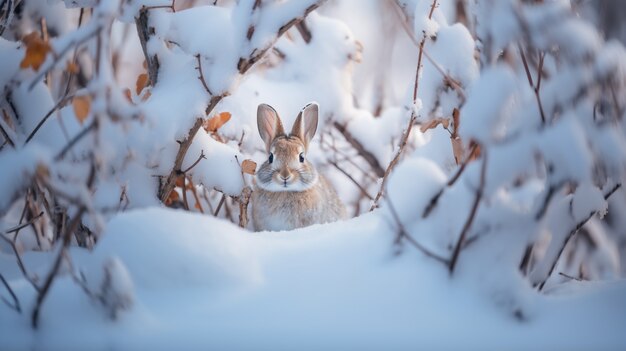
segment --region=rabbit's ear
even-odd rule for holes
[[[302,111],[298,115],[295,121],[292,129],[291,134],[300,138],[304,143],[306,148],[308,148],[309,143],[314,136],[318,125],[319,108],[317,103],[313,102],[306,105]]]
[[[284,129],[281,121],[276,111],[270,106],[266,104],[259,104],[257,111],[257,122],[259,133],[261,137],[265,143],[267,151],[269,151],[272,142],[277,136],[284,135]]]

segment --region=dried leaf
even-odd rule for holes
[[[126,97],[128,101],[132,103],[133,102],[132,99],[132,94],[130,89],[129,88],[125,88],[127,89],[124,89],[123,93],[125,97]]]
[[[458,132],[460,125],[460,112],[458,108],[454,108],[452,113],[454,130],[453,136],[456,137],[458,136]]]
[[[253,161],[249,159],[244,159],[241,165],[242,171],[242,172],[247,174],[254,175],[255,173],[257,164]]]
[[[82,124],[89,114],[90,108],[91,98],[87,94],[82,96],[78,96],[74,97],[73,102],[73,106],[74,112],[79,122]]]
[[[182,188],[183,186],[184,176],[180,175],[182,176],[180,176],[176,179],[175,184],[176,187],[180,187]]]
[[[435,118],[428,121],[428,122],[424,124],[420,127],[420,131],[423,133],[430,129],[432,129],[436,128],[439,124],[443,125],[443,127],[447,129],[449,126],[450,120],[447,118]]]
[[[75,74],[79,73],[80,70],[78,65],[76,63],[72,62],[68,62],[66,69],[69,73]]]
[[[38,70],[45,60],[47,55],[51,50],[51,48],[48,42],[42,39],[40,35],[36,32],[32,32],[23,38],[22,42],[23,41],[26,47],[25,55],[23,59],[20,64],[20,68],[25,69],[31,66],[35,71],[39,71]]]
[[[451,141],[453,152],[455,158],[456,164],[460,164],[462,162],[463,158],[464,151],[461,139],[459,137],[455,138],[450,138]]]
[[[170,206],[174,203],[179,201],[180,199],[180,197],[177,191],[172,191],[167,199],[166,198],[165,204],[166,206]]]
[[[229,121],[231,117],[231,113],[227,112],[222,112],[210,118],[204,122],[203,127],[207,132],[215,132],[222,126]]]
[[[144,89],[148,82],[148,76],[146,73],[142,73],[137,77],[136,84],[136,94],[139,95],[143,89]]]
[[[143,102],[147,101],[150,97],[151,96],[151,92],[150,91],[146,91],[146,93],[142,96],[141,101]]]

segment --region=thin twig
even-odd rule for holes
[[[198,78],[201,82],[203,86],[207,93],[208,93],[211,95],[213,95],[206,82],[204,77],[201,62],[201,58],[200,54],[197,54],[196,57],[198,66],[195,68],[198,70],[199,74]]]
[[[49,110],[47,114],[43,117],[33,130],[28,136],[24,144],[28,144],[28,143],[34,136],[48,119],[51,115],[66,103],[74,97],[72,96],[67,96],[67,94],[60,99],[58,101],[53,108]],[[68,80],[68,85],[71,80],[72,79]]]
[[[569,232],[562,245],[557,255],[552,263],[549,271],[547,275],[543,281],[539,283],[538,291],[541,291],[552,274],[562,254],[570,239],[594,216],[598,213],[598,211],[594,211],[585,218],[576,224],[574,228]],[[617,183],[611,190],[604,195],[605,200],[607,200],[621,187],[621,183]]]
[[[401,221],[393,204],[389,198],[385,196],[385,199],[388,205],[393,218],[397,225],[399,231],[398,236],[398,240],[404,238],[416,248],[420,251],[427,256],[432,258],[446,265],[450,264],[448,260],[434,253],[427,249],[418,242],[409,234],[404,226]]]
[[[418,58],[414,83],[413,96],[411,114],[408,124],[400,140],[398,150],[389,164],[384,173],[379,190],[370,209],[371,212],[378,207],[378,203],[383,194],[389,174],[390,174],[397,164],[406,146],[413,126],[417,117],[414,106],[416,102],[419,83],[419,74],[422,63],[422,58],[424,50],[424,46],[426,41],[426,36],[425,34],[419,46]],[[437,4],[437,0],[433,0],[428,17],[430,20]]]
[[[339,166],[336,162],[332,161],[328,162],[332,165],[339,171],[343,174],[359,189],[363,196],[367,197],[369,200],[373,200],[373,198],[362,185],[353,178],[349,173]]]
[[[220,211],[222,206],[223,206],[226,199],[226,194],[223,194],[221,199],[214,213],[214,216],[217,217]]]
[[[583,279],[572,276],[567,274],[563,272],[559,272],[558,274],[566,278],[573,280],[580,281],[578,282],[583,281]]]
[[[347,127],[335,121],[333,125],[342,135],[347,142],[351,144],[351,145],[358,153],[370,166],[374,172],[378,177],[383,177],[385,171],[380,165],[376,157],[370,152],[355,138],[352,135],[347,129]]]
[[[13,299],[14,303],[12,304],[3,297],[2,298],[3,301],[10,307],[14,309],[19,313],[21,313],[21,309],[19,301],[16,295],[2,274],[0,272],[0,279],[10,294]]]
[[[86,211],[86,207],[81,207],[78,212],[67,227],[63,237],[62,245],[50,271],[46,278],[42,287],[38,294],[34,308],[31,317],[32,328],[37,329],[39,325],[39,316],[41,307],[47,295],[55,277],[56,277],[60,268],[65,253],[71,241],[71,236],[78,226],[82,216]]]
[[[58,161],[64,158],[67,152],[79,141],[84,137],[91,131],[97,127],[97,123],[98,119],[94,119],[89,125],[80,132],[72,139],[71,139],[65,147],[55,156],[55,160]]]
[[[444,78],[444,81],[448,82],[452,88],[456,91],[459,97],[463,100],[465,100],[465,93],[463,88],[459,82],[455,79],[445,72],[444,68],[439,64],[428,54],[427,50],[423,49],[423,54],[426,58]],[[408,36],[416,47],[420,48],[420,43],[417,39],[413,30],[408,23],[407,17],[399,3],[395,0],[391,0],[394,4],[395,13],[400,18],[400,23]]]
[[[452,274],[456,265],[462,247],[468,232],[471,227],[476,215],[481,199],[482,199],[486,181],[487,154],[485,152],[483,155],[483,162],[481,170],[479,186],[476,192],[474,202],[471,209],[467,219],[462,229],[450,260],[449,269],[450,274]]]
[[[439,199],[443,194],[446,188],[448,188],[454,185],[466,168],[467,164],[472,160],[475,155],[475,153],[478,149],[478,144],[474,144],[472,148],[464,161],[460,165],[454,175],[450,178],[446,184],[446,186],[441,189],[432,197],[429,203],[426,207],[422,215],[422,219],[428,217],[431,212],[436,206],[438,203]]]
[[[534,92],[540,112],[540,115],[542,124],[545,124],[546,119],[540,96],[539,92],[540,88],[541,80],[544,58],[545,54],[543,53],[540,54],[540,59],[538,69],[538,73],[537,84],[535,87],[523,48],[521,44],[517,44],[519,49],[523,65],[530,85]]]
[[[205,155],[203,150],[201,150],[201,153],[195,162],[186,169],[181,172],[184,174],[185,174],[195,167],[202,159],[207,159]]]

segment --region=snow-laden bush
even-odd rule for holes
[[[242,281],[247,290],[262,286],[264,267],[272,267],[273,244],[291,260],[306,245],[330,247],[334,236],[353,221],[366,237],[386,238],[398,253],[413,250],[434,263],[431,275],[478,283],[480,292],[519,320],[529,320],[528,291],[557,289],[561,282],[621,277],[626,225],[620,215],[626,203],[621,187],[626,172],[626,146],[624,116],[626,89],[626,51],[621,43],[604,40],[601,33],[577,15],[577,8],[568,1],[481,0],[477,1],[426,0],[368,1],[353,0],[127,1],[110,0],[49,2],[0,0],[0,217],[3,285],[15,301],[5,305],[27,314],[35,328],[45,309],[46,295],[53,294],[56,277],[64,285],[68,275],[114,319],[121,310],[143,308],[133,288],[162,291],[169,285],[209,289]],[[295,233],[293,240],[265,232],[270,242],[254,235],[254,250],[242,233],[227,224],[201,220],[183,213],[155,210],[119,215],[130,210],[166,206],[217,217],[251,229],[246,215],[255,166],[267,156],[257,134],[255,112],[259,102],[274,105],[288,125],[308,101],[320,103],[320,127],[309,156],[329,178],[352,213],[366,218],[331,225],[323,239],[311,239],[312,228]],[[42,250],[47,263],[34,272],[24,256]],[[103,264],[101,255],[120,257]]]

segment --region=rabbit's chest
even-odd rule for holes
[[[320,222],[321,218],[323,204],[319,201],[314,200],[304,192],[302,193],[284,193],[272,193],[272,197],[262,196],[257,197],[253,204],[253,213],[256,227],[261,230],[269,230],[274,231],[289,230],[314,224]]]

